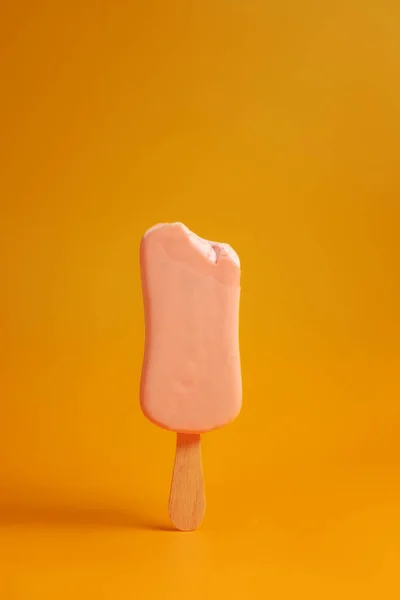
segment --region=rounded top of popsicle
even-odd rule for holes
[[[200,251],[207,259],[216,264],[221,256],[222,255],[227,257],[240,268],[240,260],[234,249],[228,243],[210,241],[202,238],[190,230],[187,226],[180,222],[173,222],[171,223],[159,223],[149,228],[144,234],[143,238],[147,238],[152,233],[163,228],[179,228],[184,231],[192,245]]]

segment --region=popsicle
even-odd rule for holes
[[[148,229],[142,239],[140,247],[140,260],[145,323],[145,345],[140,390],[140,402],[143,413],[151,422],[163,428],[177,433],[176,453],[169,502],[169,515],[176,528],[185,532],[196,529],[202,521],[205,509],[205,498],[200,449],[200,435],[228,424],[239,414],[242,403],[242,388],[238,330],[240,289],[240,263],[236,252],[227,244],[207,241],[197,236],[181,223],[162,223]]]

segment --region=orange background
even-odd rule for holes
[[[399,196],[400,188],[400,5],[393,1],[256,0],[111,2],[8,1],[2,4],[0,75],[1,154],[0,159],[1,352],[0,487],[0,598],[13,599],[225,598],[398,598],[400,593],[400,368]],[[167,503],[175,437],[149,424],[139,411],[138,390],[144,337],[138,255],[140,236],[154,222],[181,220],[201,236],[231,243],[242,259],[241,345],[244,389],[244,410],[233,425],[203,437],[208,509],[202,529],[191,535],[168,531]]]

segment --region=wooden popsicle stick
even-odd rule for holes
[[[169,515],[173,524],[181,531],[193,531],[199,526],[203,518],[205,510],[205,495],[202,468],[201,453],[201,445],[200,434],[191,434],[177,433],[177,440],[174,467],[169,500]]]

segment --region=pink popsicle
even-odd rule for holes
[[[155,225],[142,238],[140,256],[146,335],[140,394],[141,409],[149,420],[162,428],[177,432],[177,450],[174,476],[170,499],[170,515],[179,529],[193,529],[202,518],[190,519],[190,515],[196,513],[190,505],[191,489],[195,505],[201,495],[193,489],[190,478],[202,489],[200,450],[200,434],[228,424],[237,416],[241,409],[242,391],[238,331],[240,287],[240,263],[237,255],[229,245],[206,241],[192,233],[181,223]],[[178,471],[186,474],[180,483],[176,481]],[[198,462],[200,474],[195,469]]]

